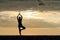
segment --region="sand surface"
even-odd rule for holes
[[[26,29],[22,31],[22,35],[60,35],[60,28],[26,28]],[[0,35],[19,35],[19,32],[17,27],[0,27]]]

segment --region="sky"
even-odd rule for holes
[[[6,28],[4,27],[8,28],[6,27],[17,27],[18,26],[17,19],[18,18],[16,18],[19,12],[21,13],[23,17],[23,22],[22,20],[23,25],[27,28],[60,28],[60,0],[42,0],[38,2],[37,0],[0,0],[0,27]],[[42,1],[44,4],[45,5],[40,5],[39,7],[39,3]]]
[[[46,5],[42,6],[37,5],[40,3],[36,0],[29,0],[28,2],[26,1],[14,0],[0,0],[0,10],[10,10],[11,11],[14,10],[12,11],[17,10],[15,11],[20,10],[32,9],[31,8],[34,10],[60,10],[60,4],[59,6],[60,2],[59,0],[53,0],[55,1],[49,0],[43,0],[43,3]],[[23,4],[24,4],[24,5],[23,6]],[[19,10],[19,8],[20,8],[20,9]],[[12,9],[13,10],[11,10],[11,9]]]
[[[59,27],[60,26],[60,22],[59,22],[60,18],[59,17],[60,17],[60,14],[59,14],[60,12],[59,11],[60,11],[60,5],[59,4],[60,4],[60,1],[59,0],[54,0],[52,1],[52,0],[42,0],[45,5],[41,5],[40,6],[38,5],[40,3],[37,0],[20,1],[20,0],[0,0],[0,26],[4,26],[5,27],[6,26],[6,27],[13,26],[14,27],[14,26],[17,26],[17,20],[16,20],[16,17],[20,11],[23,16],[23,25],[28,27],[43,27],[44,28],[44,27]],[[25,4],[23,5],[23,4]],[[28,15],[28,16],[27,16]],[[13,23],[12,22],[13,22]],[[9,23],[9,24],[8,23]],[[7,24],[8,24],[8,25]],[[15,24],[16,24],[16,25]]]

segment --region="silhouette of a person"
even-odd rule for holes
[[[25,28],[22,24],[22,18],[23,18],[21,14],[19,13],[17,17],[18,22],[18,26],[19,32],[19,34],[21,30],[25,29]]]

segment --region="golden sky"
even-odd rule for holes
[[[59,16],[60,16],[59,12],[60,13],[59,11],[52,11],[44,12],[31,10],[25,10],[20,12],[22,14],[23,18],[23,22],[22,22],[24,26],[29,27],[37,28],[35,27],[39,28],[42,27],[40,28],[45,28],[46,27],[50,28],[53,27],[51,28],[55,27],[53,28],[58,27],[60,26],[60,21],[59,23],[60,19]],[[17,18],[16,18],[19,12],[15,11],[1,11],[0,14],[0,26],[5,27],[5,26],[8,27],[10,26],[13,27],[11,26],[16,27],[17,25]]]
[[[60,21],[59,23],[60,17],[59,19],[60,13],[59,15],[60,12],[58,11],[53,11],[43,12],[30,10],[24,10],[26,11],[21,11],[20,13],[22,14],[23,18],[23,24],[26,28],[26,29],[22,31],[22,35],[60,35],[60,30],[59,32],[60,28]],[[0,35],[19,35],[18,28],[18,26],[16,16],[17,16],[19,12],[18,12],[16,11],[1,11],[0,14]],[[49,14],[48,15],[48,13],[49,13]]]
[[[59,32],[60,28],[59,30],[60,26],[60,1],[55,1],[57,0],[51,1],[53,0],[49,1],[51,0],[46,0],[42,1],[46,4],[45,5],[39,6],[37,1],[36,0],[34,1],[21,1],[17,0],[19,1],[15,0],[16,1],[12,0],[4,0],[6,1],[3,0],[1,1],[0,2],[1,2],[0,5],[1,6],[0,9],[0,35],[20,35],[18,34],[18,30],[17,26],[18,26],[17,22],[17,18],[16,18],[20,11],[20,13],[21,13],[23,17],[23,21],[22,22],[23,24],[26,28],[27,29],[22,31],[22,35],[60,35],[60,30]],[[24,5],[23,6],[23,4],[24,4]]]

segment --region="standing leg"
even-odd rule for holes
[[[21,37],[21,30],[19,26],[19,33]]]
[[[19,32],[21,37],[21,30]]]

